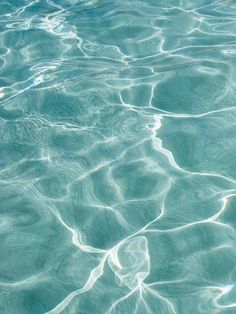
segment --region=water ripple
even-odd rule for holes
[[[47,314],[161,313],[235,313],[236,302],[235,297],[235,205],[236,195],[235,148],[236,104],[235,89],[236,42],[235,29],[236,6],[234,1],[204,0],[142,1],[56,0],[4,1],[0,5],[0,152],[0,218],[1,251],[0,266],[0,312],[16,314]]]

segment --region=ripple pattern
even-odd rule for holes
[[[236,313],[236,271],[235,264],[236,218],[235,214],[236,198],[236,73],[236,3],[232,0],[136,0],[132,1],[96,0],[2,0],[0,4],[0,291],[0,314],[201,314]]]

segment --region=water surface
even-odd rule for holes
[[[131,1],[67,0],[2,0],[0,6],[0,244],[0,314],[190,314],[236,313],[236,251],[235,247],[236,235],[236,135],[236,3],[232,0],[135,0]]]

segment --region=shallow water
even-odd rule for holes
[[[236,165],[235,161],[236,149],[236,3],[232,0],[158,0],[110,1],[46,0],[2,0],[0,6],[0,241],[0,314],[106,314],[161,314],[236,313],[236,248]]]

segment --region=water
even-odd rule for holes
[[[232,0],[146,0],[122,1],[34,0],[2,0],[0,6],[0,218],[0,314],[7,314],[163,314],[236,313],[236,269],[235,265],[236,217],[236,135],[236,3]]]

